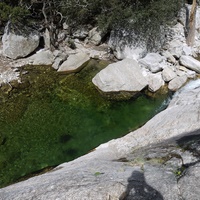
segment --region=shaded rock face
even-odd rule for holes
[[[3,45],[3,52],[4,56],[14,59],[25,57],[31,53],[38,47],[40,38],[39,33],[38,34],[35,30],[34,32],[31,30],[24,34],[19,34],[13,33],[15,32],[11,30],[9,24],[8,24],[6,28],[2,39]]]
[[[126,37],[127,33],[126,34],[125,30],[123,35],[119,34],[117,34],[113,31],[112,31],[110,36],[109,41],[108,43],[111,49],[113,50],[114,54],[117,59],[123,59],[127,58],[134,59],[138,59],[144,57],[147,53],[147,51],[146,44],[143,42],[142,41],[137,43],[138,44],[130,45],[129,44],[129,43],[125,37]],[[135,38],[137,38],[136,34],[134,37]]]
[[[200,185],[200,181],[196,181],[199,176],[200,156],[199,152],[200,138],[200,129],[195,131],[184,135],[177,138],[173,138],[164,142],[141,148],[135,151],[126,158],[127,165],[140,165],[144,171],[140,172],[136,172],[137,176],[133,173],[131,178],[132,182],[132,186],[127,191],[127,195],[125,199],[138,199],[135,197],[140,196],[139,200],[140,199],[148,199],[151,195],[151,199],[197,199],[200,194],[199,190],[197,189]],[[194,185],[196,189],[192,189],[191,185]],[[138,191],[142,191],[141,194],[137,194]],[[140,175],[140,178],[135,178]],[[147,180],[143,184],[144,180]],[[187,182],[192,184],[186,184]],[[142,189],[146,187],[146,190]],[[149,196],[145,196],[147,193]],[[136,190],[136,186],[138,189]]]
[[[131,59],[123,59],[125,60],[119,62],[108,65],[105,69],[101,70],[92,80],[92,81],[101,91],[105,93],[112,92],[129,92],[133,94],[134,94],[140,91],[147,86],[147,82],[145,78],[143,77],[142,72],[141,72],[137,62]]]

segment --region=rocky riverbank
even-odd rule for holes
[[[39,199],[47,199],[51,200],[60,199],[72,199],[76,200],[85,199],[89,200],[146,199],[164,199],[177,200],[187,199],[194,200],[198,199],[200,195],[199,188],[200,184],[199,179],[199,166],[200,102],[200,81],[197,80],[188,84],[181,89],[189,79],[195,79],[200,72],[200,62],[193,58],[199,53],[200,24],[197,23],[196,32],[197,33],[194,48],[188,47],[185,42],[184,29],[183,23],[185,16],[181,15],[179,21],[172,29],[172,38],[166,47],[156,53],[150,53],[145,56],[133,46],[131,48],[124,47],[123,51],[117,52],[119,48],[110,46],[118,59],[125,59],[112,65],[101,71],[93,81],[101,92],[122,92],[127,91],[130,85],[137,85],[136,90],[130,90],[131,95],[141,90],[146,87],[152,92],[158,91],[164,84],[168,84],[168,88],[172,91],[178,91],[174,96],[168,108],[154,117],[141,128],[123,137],[101,145],[92,152],[71,162],[64,163],[47,173],[13,185],[0,189],[0,199],[4,200]],[[78,48],[74,49],[64,45],[60,50],[51,51],[46,47],[31,56],[14,60],[1,57],[1,83],[9,83],[16,78],[20,82],[19,74],[15,68],[25,64],[42,65],[52,65],[56,70],[65,71],[65,73],[76,72],[82,68],[89,58],[110,59],[110,53],[107,51],[109,46],[102,45],[91,49],[91,46],[75,38],[72,44]],[[133,78],[129,72],[134,68],[141,78],[139,82],[133,84]],[[124,78],[116,81],[116,77],[111,77],[115,73],[110,69],[117,68],[117,75]],[[92,34],[87,33],[86,39],[94,40],[94,35],[90,32]],[[73,64],[77,69],[71,69],[67,63]],[[199,7],[197,13],[197,22],[200,20]],[[77,60],[77,55],[84,60]],[[98,35],[96,28],[94,33]],[[134,63],[130,67],[130,63]]]
[[[101,145],[92,152],[71,162],[64,163],[47,173],[7,187],[0,190],[0,197],[2,200],[41,199],[47,199],[51,200],[60,199],[72,199],[76,200],[85,199],[97,200],[136,199],[168,199],[172,200],[185,199],[196,200],[199,196],[199,158],[200,102],[200,81],[196,80],[188,84],[180,91],[176,93],[167,109],[157,115],[139,129],[123,137]]]
[[[188,80],[196,78],[200,72],[200,62],[194,58],[200,53],[199,45],[200,31],[200,9],[198,6],[196,18],[197,17],[195,45],[192,47],[187,46],[184,31],[185,30],[184,23],[186,19],[185,10],[181,11],[176,24],[170,28],[170,31],[165,35],[169,38],[164,46],[154,52],[146,52],[145,47],[141,46],[140,49],[144,53],[137,51],[137,47],[132,44],[128,46],[120,46],[120,42],[124,38],[115,38],[116,43],[113,47],[112,35],[107,43],[103,43],[101,35],[97,28],[82,32],[81,29],[73,35],[71,40],[67,34],[67,29],[63,24],[63,29],[58,36],[61,40],[59,48],[55,50],[50,49],[49,36],[47,31],[41,36],[36,32],[32,32],[20,35],[12,30],[9,23],[5,29],[5,32],[2,38],[2,42],[0,54],[1,58],[0,68],[1,72],[0,83],[8,83],[15,79],[21,82],[17,68],[27,64],[32,65],[50,65],[60,73],[66,73],[66,74],[79,72],[86,64],[91,59],[111,60],[115,62],[99,73],[94,77],[93,82],[101,93],[114,99],[117,93],[118,98],[129,98],[136,94],[144,89],[148,89],[152,93],[159,91],[166,85],[170,91],[176,91],[182,87]],[[41,37],[45,42],[44,47],[39,47]],[[23,46],[15,45],[18,43]],[[27,50],[25,47],[31,47]],[[116,59],[125,59],[120,61]],[[189,10],[190,5],[187,5]],[[134,79],[134,74],[137,75]],[[140,87],[137,87],[139,82]],[[120,49],[120,52],[116,52]]]

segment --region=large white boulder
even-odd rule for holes
[[[168,50],[170,53],[171,54],[175,57],[177,58],[181,58],[179,57],[183,54],[183,50],[184,42],[181,41],[179,37],[178,39],[176,38],[172,40],[171,40],[168,45]]]
[[[81,70],[84,66],[90,59],[90,57],[85,53],[81,52],[73,55],[70,55],[66,61],[62,63],[63,64],[59,67],[58,72],[64,73],[68,73],[77,72]]]
[[[124,59],[124,60],[108,65],[105,69],[101,70],[92,80],[92,81],[101,91],[106,93],[109,92],[117,92],[124,91],[137,93],[138,92],[145,88],[148,84],[147,80],[144,77],[137,62],[135,60],[129,59]]]
[[[186,56],[184,55],[180,57],[180,64],[184,66],[189,69],[196,71],[198,73],[200,73],[200,61],[199,61],[194,58],[190,56]]]
[[[3,45],[3,55],[12,59],[15,59],[25,57],[31,53],[38,47],[40,38],[39,33],[36,31],[30,30],[32,31],[27,31],[27,33],[20,34],[15,32],[11,30],[9,24],[8,24],[5,29],[5,31],[2,39]]]

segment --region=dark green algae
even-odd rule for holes
[[[24,66],[21,71],[22,84],[18,85],[14,82],[11,84],[13,88],[10,92],[10,88],[4,90],[0,95],[0,187],[3,187],[16,181],[21,177],[51,166],[55,166],[67,161],[69,161],[87,153],[91,150],[99,145],[112,139],[120,137],[139,127],[152,117],[160,107],[164,99],[166,99],[166,95],[161,95],[160,98],[149,98],[144,95],[125,101],[120,101],[108,100],[101,96],[91,81],[95,74],[106,66],[109,62],[101,61],[91,60],[87,66],[78,73],[67,75],[61,75],[49,66]]]

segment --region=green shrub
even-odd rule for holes
[[[86,24],[90,24],[98,26],[103,32],[107,33],[114,29],[117,35],[123,35],[123,31],[126,30],[127,41],[133,37],[133,33],[140,36],[137,40],[143,40],[147,43],[149,43],[154,46],[155,40],[163,40],[159,37],[161,34],[161,30],[174,20],[178,13],[180,9],[184,4],[183,0],[142,0],[134,1],[136,0],[123,0],[125,1],[117,0],[82,0],[78,1],[74,0],[68,0],[67,2],[63,1],[62,13],[66,16],[67,21],[72,27],[76,27],[80,25]]]
[[[4,22],[8,22],[6,21],[11,20],[12,22],[16,22],[22,20],[24,21],[26,18],[26,17],[29,13],[29,11],[21,7],[15,6],[17,7],[13,7],[8,4],[4,3],[5,2],[0,2],[0,21]]]

